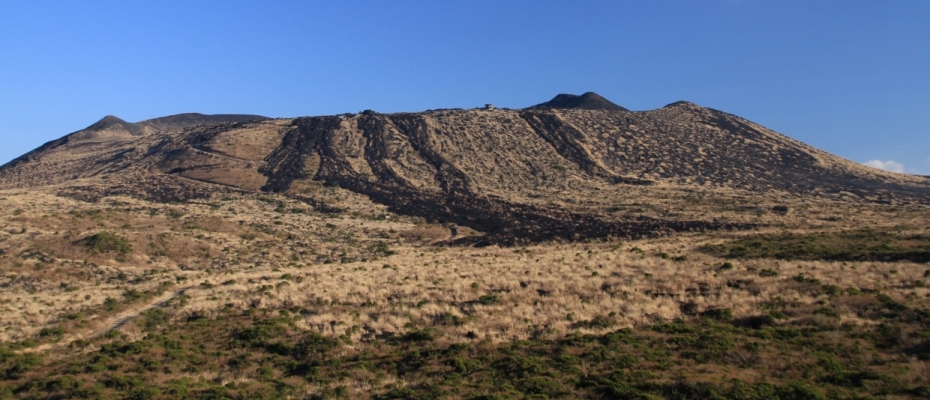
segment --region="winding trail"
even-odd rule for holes
[[[162,307],[166,306],[168,301],[182,295],[194,285],[190,285],[172,293],[165,294],[155,299],[149,304],[142,306],[128,309],[108,319],[102,328],[95,330],[90,333],[89,337],[96,337],[114,329],[118,329],[130,320],[138,316],[143,312],[155,307]]]
[[[93,339],[115,329],[118,329],[134,318],[137,317],[147,310],[157,307],[165,307],[170,300],[185,294],[185,292],[200,283],[196,283],[172,292],[166,293],[152,300],[148,303],[134,306],[108,318],[98,327],[87,331],[74,333],[63,338],[57,342],[43,344],[35,347],[21,350],[21,354],[32,353],[47,352],[51,350],[59,350],[67,348],[71,343],[77,340]]]

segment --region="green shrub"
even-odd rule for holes
[[[460,326],[465,324],[466,320],[463,318],[449,312],[447,312],[437,316],[433,318],[433,322],[435,325],[448,326]]]
[[[152,308],[141,313],[142,318],[140,326],[145,332],[153,331],[160,326],[166,325],[168,321],[168,317],[164,310],[157,308]]]
[[[60,327],[48,328],[42,328],[39,333],[39,337],[47,337],[52,336],[57,337],[61,337],[65,332],[64,328]]]
[[[759,273],[760,278],[761,277],[775,277],[779,275],[780,274],[776,271],[771,269],[762,269]]]
[[[256,372],[257,375],[260,381],[267,381],[271,380],[274,376],[274,370],[268,366],[264,366],[259,368]]]
[[[139,359],[139,365],[143,370],[148,371],[155,371],[160,368],[161,364],[158,360],[150,356],[146,356]]]
[[[835,318],[840,318],[840,317],[839,313],[835,310],[831,308],[826,307],[822,307],[814,311],[813,314],[816,314],[823,315]]]
[[[612,327],[615,325],[615,321],[607,317],[599,315],[590,320],[584,321],[580,321],[573,324],[572,323],[572,327],[577,328],[600,329],[607,329]]]
[[[4,375],[8,379],[19,379],[25,373],[43,364],[43,360],[39,355],[31,353],[15,357],[11,366],[6,370]]]
[[[839,295],[842,291],[837,285],[825,285],[824,287],[823,285],[824,293],[830,296],[835,296]]]
[[[733,317],[731,308],[725,308],[721,309],[711,309],[701,312],[700,315],[704,317],[721,321],[727,321],[732,320]]]
[[[380,242],[376,245],[367,247],[368,251],[378,256],[385,256],[383,257],[390,256],[396,254],[396,251],[390,249],[386,242]]]
[[[339,345],[338,340],[331,337],[327,337],[315,332],[310,332],[294,347],[292,354],[300,357],[304,357],[316,354],[325,354],[331,351]]]
[[[113,311],[115,310],[119,307],[119,303],[116,299],[108,297],[104,300],[103,304],[107,311]]]
[[[561,383],[554,379],[543,377],[532,377],[523,382],[522,385],[523,391],[528,394],[545,396],[547,397],[532,397],[535,398],[550,398],[547,396],[558,396],[562,390],[562,386]]]
[[[87,248],[96,253],[103,253],[116,252],[120,254],[127,254],[132,252],[132,246],[124,239],[108,232],[101,232],[83,239],[82,244]]]
[[[497,295],[495,294],[485,294],[487,295],[480,296],[478,300],[478,303],[484,305],[492,305],[497,304],[499,303],[499,299]]]
[[[285,327],[282,320],[278,319],[272,319],[270,320],[262,320],[254,322],[251,328],[244,329],[236,333],[234,337],[248,346],[260,346],[266,344],[271,340],[285,333]]]
[[[124,302],[131,303],[140,300],[144,297],[144,294],[134,289],[129,289],[123,292]]]
[[[423,342],[432,341],[441,334],[439,331],[433,328],[427,328],[422,330],[416,330],[408,332],[398,338],[397,337],[397,341],[404,342]]]
[[[820,390],[814,387],[798,383],[789,386],[789,388],[783,389],[778,398],[785,399],[810,400],[826,400],[827,398]]]

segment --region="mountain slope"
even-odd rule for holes
[[[222,114],[208,115],[196,113],[184,113],[141,121],[135,124],[141,132],[148,134],[152,134],[191,127],[198,125],[236,123],[269,119],[266,117],[257,115],[239,114]]]
[[[443,110],[414,113],[380,114],[368,111],[361,114],[199,125],[147,135],[146,126],[181,126],[186,117],[142,126],[143,135],[135,135],[118,120],[106,120],[108,140],[86,140],[43,147],[0,169],[0,187],[28,187],[51,184],[72,191],[79,187],[88,198],[124,193],[164,201],[178,201],[224,191],[285,193],[314,203],[321,183],[360,193],[398,213],[467,226],[487,235],[460,241],[507,243],[563,238],[639,237],[663,232],[748,227],[746,223],[609,212],[624,198],[666,196],[672,192],[741,192],[878,202],[927,203],[930,199],[930,179],[875,170],[823,152],[738,117],[682,101],[656,110],[641,112],[601,109],[535,107],[522,110]]]
[[[110,169],[121,160],[129,160],[128,153],[137,150],[136,144],[147,142],[145,136],[163,134],[203,124],[224,124],[268,119],[258,115],[208,115],[193,113],[187,113],[146,120],[136,123],[129,123],[115,116],[107,116],[86,128],[48,142],[0,167],[0,185],[15,187],[40,185],[59,182],[83,176],[95,176],[98,172]]]

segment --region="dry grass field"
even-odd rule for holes
[[[924,206],[876,205],[757,196],[754,204],[735,191],[709,191],[700,199],[657,186],[626,202],[653,205],[636,211],[665,215],[676,212],[760,224],[750,230],[681,233],[640,240],[555,241],[518,247],[450,247],[450,227],[394,214],[358,195],[338,188],[320,188],[339,213],[322,213],[293,198],[277,195],[226,194],[187,203],[165,204],[118,196],[87,202],[55,194],[56,190],[0,191],[0,336],[8,395],[39,397],[58,395],[175,397],[178,384],[195,397],[218,391],[227,396],[364,397],[394,393],[401,397],[470,397],[494,393],[500,375],[473,382],[479,375],[460,374],[458,384],[442,377],[461,368],[441,354],[451,348],[474,353],[465,364],[508,350],[524,357],[536,346],[582,351],[621,333],[638,346],[623,353],[641,359],[651,376],[626,379],[629,393],[655,393],[673,398],[676,390],[736,390],[732,380],[790,392],[826,387],[841,395],[876,393],[877,388],[907,397],[926,390],[930,279],[926,262],[860,259],[818,259],[833,242],[815,239],[868,226],[887,250],[928,252],[930,210]],[[539,365],[540,388],[514,376],[501,396],[612,397],[610,384],[571,381],[597,375],[551,374],[561,366],[554,358]],[[728,244],[776,235],[792,235],[811,245],[798,250],[796,259],[772,258],[759,254],[727,259]],[[340,359],[345,368],[322,363],[312,377],[274,356],[307,363],[307,354],[298,357],[274,347],[310,338],[328,350],[315,356]],[[855,371],[873,373],[856,385],[812,380],[825,362],[850,362],[855,358]],[[200,367],[183,366],[159,341],[172,340],[202,347]],[[421,369],[380,371],[375,367],[395,357],[412,357],[415,351],[423,357]],[[584,353],[568,364],[601,372],[605,358]],[[882,329],[895,329],[893,345],[874,343],[855,335],[876,331],[880,341]],[[823,361],[822,348],[847,344],[853,339],[859,348]],[[135,343],[144,348],[127,352],[118,349]],[[462,228],[457,236],[482,234]],[[638,353],[663,349],[663,356]],[[700,344],[715,337],[723,343]]]

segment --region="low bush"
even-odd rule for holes
[[[467,341],[443,332],[458,331],[463,319],[448,312],[434,316],[434,327],[418,327],[422,320],[412,320],[401,335],[366,336],[356,342],[337,332],[325,335],[334,325],[306,327],[296,322],[303,316],[258,309],[225,312],[221,318],[168,318],[168,311],[156,308],[144,312],[136,322],[145,334],[134,342],[115,331],[98,339],[96,346],[78,347],[47,364],[34,355],[17,353],[0,343],[0,394],[25,398],[271,398],[305,397],[382,398],[734,398],[746,399],[923,398],[930,392],[921,374],[930,354],[930,337],[925,334],[929,311],[915,300],[900,300],[880,293],[855,296],[863,311],[859,318],[871,318],[877,323],[855,326],[829,322],[835,313],[828,302],[847,300],[839,293],[816,308],[772,298],[757,315],[735,318],[729,308],[706,309],[693,317],[643,326],[627,327],[602,334],[578,333],[536,335],[528,339],[492,340],[493,331],[466,334]],[[615,314],[574,322],[574,328],[613,329]],[[716,378],[728,374],[766,377],[753,382]],[[345,383],[352,378],[366,383],[364,392]],[[210,375],[218,379],[177,379],[181,376]],[[404,381],[407,385],[381,384]]]
[[[771,269],[762,269],[759,273],[760,278],[761,277],[776,277],[780,274],[776,271]]]
[[[106,253],[115,252],[121,254],[127,254],[132,252],[132,247],[127,240],[108,232],[101,232],[88,237],[79,242],[83,245],[83,246],[96,253]]]
[[[487,294],[479,297],[477,301],[479,304],[489,306],[487,305],[492,305],[497,304],[500,302],[499,297],[495,294]]]
[[[600,316],[596,316],[590,320],[584,321],[580,321],[573,324],[572,323],[572,327],[577,328],[600,329],[607,329],[612,327],[615,325],[615,321],[608,317],[598,315]]]
[[[699,314],[703,317],[721,321],[729,321],[733,319],[732,309],[728,308],[716,308],[712,309],[709,309],[702,312]]]

